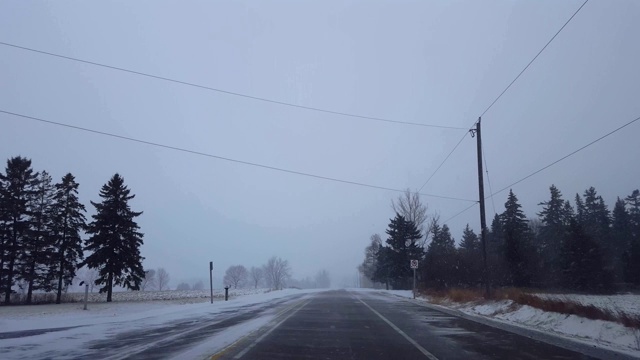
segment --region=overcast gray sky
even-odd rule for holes
[[[402,121],[468,128],[583,2],[578,1],[263,1],[185,2],[180,1],[90,2],[0,1],[0,41],[231,91],[300,105]],[[208,260],[215,261],[218,278],[230,264],[261,265],[274,254],[290,261],[295,278],[313,276],[320,268],[330,271],[335,285],[353,279],[371,233],[383,233],[393,214],[389,202],[397,193],[299,176],[162,149],[0,114],[0,158],[22,155],[32,159],[35,170],[47,170],[57,179],[71,171],[80,183],[80,195],[91,214],[101,186],[117,171],[136,195],[131,207],[145,212],[138,220],[145,234],[143,252],[145,268],[166,267],[175,286],[181,280],[207,279]],[[395,189],[419,188],[466,132],[378,122],[270,104],[93,66],[0,45],[0,110],[8,111],[245,161]],[[601,1],[590,1],[511,88],[483,117],[483,139],[492,190],[500,189],[640,115],[640,1]],[[553,182],[569,198],[593,185],[611,208],[616,196],[625,196],[640,186],[638,122],[513,188],[528,216],[534,216]],[[469,199],[477,199],[475,138],[467,137],[422,192]],[[425,197],[430,211],[448,219],[471,203]],[[456,239],[467,222],[478,231],[478,211],[476,207],[448,222]],[[495,196],[495,211],[502,211],[507,192]],[[490,201],[486,206],[490,222],[494,209]]]

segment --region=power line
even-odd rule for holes
[[[453,153],[459,146],[465,138],[467,136],[468,132],[464,134],[464,135],[458,142],[445,158],[435,170],[429,177],[423,185],[419,188],[418,192],[419,192],[424,188],[440,169]]]
[[[479,203],[477,202],[471,205],[459,212],[449,218],[444,221],[443,220],[443,224],[445,224],[451,220],[464,213],[472,208]]]
[[[482,113],[479,117],[483,117],[492,107],[508,90],[520,77],[530,66],[548,46],[559,34],[577,14],[586,4],[590,0],[585,0],[584,2],[561,27],[532,59],[509,84],[494,100]],[[449,158],[455,151],[466,136],[466,133],[455,146],[443,161],[436,169],[422,186],[421,186],[419,192],[423,189]],[[494,212],[495,210],[495,204],[494,206]]]
[[[485,170],[489,187],[490,193],[492,193],[493,192],[490,178],[488,168],[485,153],[483,148],[482,150],[482,154],[484,162]],[[494,199],[495,198],[491,197],[492,207],[494,214],[496,214],[495,203]]]
[[[0,109],[0,113],[2,113],[35,121],[77,130],[129,141],[143,144],[192,154],[256,167],[292,174],[320,179],[329,181],[342,183],[377,189],[403,193],[405,191],[391,188],[351,181],[297,171],[246,161],[234,159],[183,148],[158,143],[110,133],[68,124],[53,121],[7,111]],[[437,198],[471,202],[475,202],[475,200],[466,199],[432,194],[420,193],[420,195]]]
[[[165,77],[101,63],[58,54],[4,42],[0,42],[0,44],[9,47],[68,60],[124,72],[155,79],[179,84],[239,97],[285,106],[347,117],[397,124],[415,126],[445,129],[456,130],[465,130],[464,128],[451,126],[427,124],[396,120],[348,113],[289,103],[266,98],[259,97],[207,86],[180,80]]]
[[[498,194],[527,179],[554,165],[567,158],[581,151],[607,137],[630,125],[639,120],[640,120],[640,117],[637,117],[612,131],[596,139],[574,151],[547,165],[539,169],[515,182],[503,188],[496,192],[491,194],[488,198]]]
[[[483,117],[492,107],[509,89],[520,77],[539,56],[548,46],[571,21],[577,14],[587,3],[590,0],[585,0],[584,2],[573,14],[562,26],[551,38],[533,58],[497,97],[482,113],[479,117]]]

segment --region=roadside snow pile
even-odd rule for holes
[[[548,312],[525,305],[520,305],[508,300],[493,302],[485,304],[457,304],[457,306],[449,306],[470,315],[477,315],[546,332],[550,332],[586,342],[590,344],[596,344],[627,351],[640,351],[640,330],[629,328],[617,323],[609,321],[587,319],[579,316]],[[593,299],[596,296],[588,296]],[[570,300],[576,300],[571,296]]]
[[[569,338],[592,345],[596,345],[638,356],[640,348],[640,329],[633,329],[611,321],[593,320],[578,316],[545,311],[526,305],[517,304],[511,300],[479,301],[464,303],[454,302],[447,298],[431,299],[427,297],[420,297],[418,301],[427,302],[432,306],[458,310],[465,314],[492,320]],[[628,314],[640,314],[640,295],[617,295],[535,294],[541,298],[591,305],[616,312],[622,311]],[[393,295],[406,298],[412,298],[412,292],[399,290],[377,290]]]
[[[203,301],[210,298],[210,290],[187,290],[183,291],[175,290],[173,291],[133,291],[113,292],[112,299],[115,302],[145,301],[164,300],[203,299]],[[270,291],[267,289],[229,289],[229,296],[232,297],[264,293]],[[68,293],[64,295],[63,302],[84,302],[84,293]],[[90,293],[88,302],[106,302],[106,293],[101,294],[97,293]],[[214,298],[224,298],[224,289],[214,289]]]

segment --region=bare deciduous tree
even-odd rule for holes
[[[274,256],[268,260],[268,262],[263,266],[265,279],[269,287],[276,290],[282,289],[285,284],[286,280],[290,278],[291,274],[291,270],[288,261],[282,259]]]
[[[366,278],[371,280],[374,278],[374,274],[377,268],[378,254],[379,249],[382,247],[383,243],[381,238],[379,234],[373,234],[370,238],[370,244],[365,249],[365,257],[364,261],[359,269]]]
[[[255,267],[251,267],[250,272],[250,277],[254,285],[254,288],[257,289],[257,288],[264,276],[264,273],[262,268]]]
[[[153,268],[149,270],[145,271],[145,275],[142,281],[140,286],[140,290],[144,291],[147,290],[153,290],[156,286],[156,272]]]
[[[237,289],[243,287],[246,282],[248,278],[248,273],[245,267],[241,265],[233,265],[228,268],[225,273],[223,281],[226,286],[232,286]]]
[[[416,192],[411,192],[410,189],[406,189],[404,193],[395,200],[392,200],[391,206],[394,211],[402,216],[407,220],[412,221],[423,235],[423,239],[421,241],[420,246],[424,246],[427,237],[424,225],[428,218],[427,210],[428,211],[427,206],[422,203],[420,199],[420,195]]]
[[[168,272],[163,268],[159,268],[156,273],[156,282],[158,291],[161,291],[167,289],[168,287],[169,282],[170,278]]]

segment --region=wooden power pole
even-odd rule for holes
[[[477,136],[477,150],[478,170],[479,192],[480,217],[481,225],[481,234],[480,232],[483,257],[483,271],[485,286],[485,297],[490,298],[491,294],[490,276],[487,261],[486,231],[487,229],[486,225],[485,202],[483,176],[483,171],[481,129],[481,118],[479,118],[475,129],[470,129],[472,136]]]

